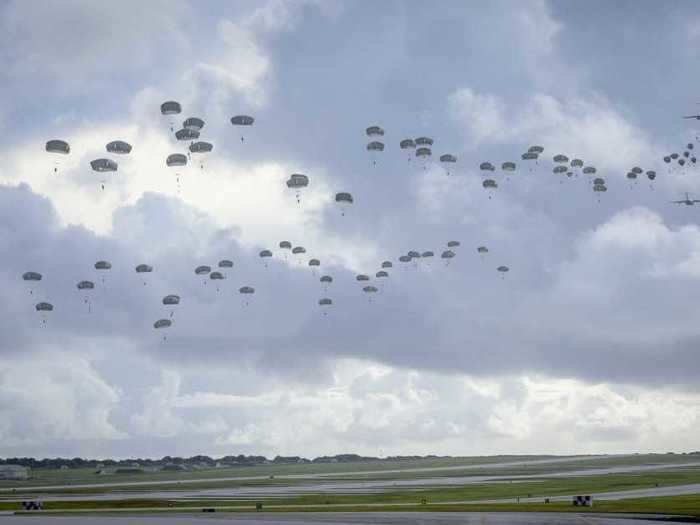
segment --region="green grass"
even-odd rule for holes
[[[255,501],[261,501],[266,505],[303,506],[316,505],[382,505],[419,503],[424,497],[429,503],[444,503],[522,497],[543,497],[571,494],[581,494],[612,491],[619,491],[653,487],[657,484],[665,486],[700,483],[700,471],[672,471],[648,473],[548,479],[541,482],[531,483],[517,482],[447,486],[418,490],[402,490],[365,494],[313,494],[287,497],[269,498],[222,499],[217,503],[223,505],[248,505]],[[138,492],[117,501],[48,501],[46,505],[58,509],[74,508],[78,509],[97,508],[145,507],[152,506],[167,507],[170,502],[178,506],[203,505],[214,505],[209,500],[181,500],[174,502],[177,496],[174,492],[171,499],[138,498]],[[19,508],[19,504],[0,500],[0,510],[14,510]]]
[[[675,464],[700,460],[699,455],[687,455],[648,454],[623,457],[589,456],[555,464],[533,464],[503,468],[491,467],[491,463],[517,461],[534,461],[554,456],[505,456],[442,458],[416,460],[355,463],[274,465],[196,470],[181,472],[148,472],[136,474],[118,474],[99,476],[95,474],[95,469],[36,469],[32,471],[32,479],[20,482],[12,481],[0,481],[0,487],[15,487],[20,489],[43,485],[100,484],[118,484],[136,482],[169,482],[169,489],[217,488],[253,485],[270,482],[276,483],[281,480],[268,480],[268,476],[300,475],[320,475],[338,472],[337,476],[323,477],[327,481],[339,481],[355,479],[371,480],[414,479],[433,477],[500,475],[510,476],[544,474],[569,470],[634,465]],[[93,494],[115,490],[152,490],[147,487],[133,489],[126,486],[69,490],[64,492]],[[414,468],[428,469],[422,472],[400,473],[380,472],[388,470]],[[261,475],[262,480],[242,480],[226,481],[221,478],[238,478]],[[429,469],[460,466],[477,466],[472,468],[442,471]],[[187,480],[212,480],[189,484]],[[285,479],[284,484],[294,484],[295,480]],[[368,471],[381,471],[375,474],[368,474]]]

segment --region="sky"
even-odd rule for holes
[[[57,2],[5,0],[0,7],[0,186],[0,320],[0,456],[153,457],[202,454],[322,455],[352,452],[366,455],[667,452],[696,450],[700,426],[700,309],[700,231],[697,208],[669,203],[700,193],[699,167],[669,168],[662,157],[698,143],[699,124],[679,117],[698,111],[700,5],[692,1],[548,2],[544,1],[446,2],[241,1]],[[179,171],[165,165],[168,154],[187,151],[169,130],[191,115],[206,120],[201,136],[215,147]],[[551,156],[561,153],[596,167],[609,191],[594,195],[588,175],[553,175]],[[89,166],[113,139],[134,145],[115,174],[98,175]],[[400,139],[432,136],[434,157],[423,163],[398,148]],[[235,264],[218,287],[194,274],[195,266],[232,259]],[[494,173],[498,190],[484,190],[479,163],[517,161],[515,174]],[[358,272],[373,276],[385,259],[396,265],[371,298],[354,278]],[[442,252],[449,240],[460,240],[456,258],[397,262],[409,250]],[[385,152],[370,157],[365,129],[374,124],[384,128]],[[170,329],[155,330],[152,323],[171,314],[160,302],[167,293],[181,295]],[[311,181],[298,200],[284,183],[291,173],[306,173]],[[52,156],[43,149],[51,138],[70,142],[70,156]],[[160,114],[161,102],[179,100],[183,114],[171,119]],[[519,157],[531,144],[545,147],[540,161],[528,164]],[[307,248],[304,258],[283,253],[277,246],[282,239]],[[241,131],[229,122],[237,114],[254,115],[256,124]],[[633,166],[658,172],[655,180],[625,178]],[[355,201],[344,213],[333,200],[336,192],[351,192]],[[21,277],[24,271],[40,271],[44,279],[31,288]],[[437,158],[444,152],[459,158],[448,174]],[[43,316],[33,308],[37,301],[51,301],[55,310]],[[155,267],[145,280],[133,270],[141,262]],[[88,295],[75,288],[85,278],[97,285]],[[242,285],[256,287],[247,303],[237,291]],[[93,269],[98,259],[112,262],[108,273]],[[306,265],[311,256],[322,260],[316,273]],[[326,290],[319,281],[321,273],[334,276]],[[334,300],[324,312],[317,301],[324,296]],[[264,248],[275,253],[268,261],[257,256]]]

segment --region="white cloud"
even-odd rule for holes
[[[119,391],[104,381],[86,359],[77,356],[60,352],[54,347],[49,353],[28,358],[4,359],[0,361],[0,422],[0,439],[5,447],[46,445],[56,440],[117,439],[125,438],[126,434],[114,427],[109,415],[121,400]]]

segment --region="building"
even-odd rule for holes
[[[0,465],[0,480],[25,480],[29,478],[29,468],[19,465],[5,464],[7,465]]]

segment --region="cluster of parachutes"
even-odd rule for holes
[[[678,167],[683,168],[689,161],[691,165],[695,165],[697,161],[696,157],[693,155],[694,145],[693,143],[688,143],[685,148],[683,152],[680,154],[676,152],[670,154],[663,157],[663,161],[668,164],[670,169],[672,169],[672,165],[675,163]]]

